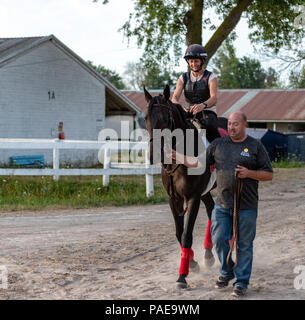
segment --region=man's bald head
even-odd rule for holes
[[[228,120],[228,130],[229,134],[233,141],[242,141],[248,136],[246,135],[247,119],[246,114],[240,111],[234,111],[229,115]]]
[[[228,120],[229,120],[233,119],[238,118],[244,122],[247,122],[247,117],[245,113],[241,111],[233,111],[229,116]]]

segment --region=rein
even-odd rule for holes
[[[235,261],[233,267],[230,269],[235,269],[238,263],[238,252],[239,248],[238,244],[239,238],[239,225],[240,213],[241,195],[243,184],[242,179],[238,178],[237,174],[236,176],[235,174],[234,191],[234,199],[233,220],[233,236],[231,240],[230,247],[226,260],[227,266],[230,268],[229,260],[235,246]]]

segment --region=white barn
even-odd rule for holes
[[[109,82],[92,68],[82,59],[53,35],[42,37],[16,38],[0,38],[0,138],[33,138],[50,139],[58,137],[58,128],[59,122],[63,122],[63,129],[66,139],[73,140],[97,140],[99,131],[104,128],[115,128],[118,132],[118,138],[120,138],[120,120],[129,121],[130,130],[134,130],[135,122],[141,111],[137,106]],[[88,165],[98,163],[97,151],[66,150],[62,152],[60,161]],[[0,150],[0,163],[8,163],[9,157],[13,155],[44,154],[48,163],[52,162],[52,151],[40,150],[19,151],[15,150]]]

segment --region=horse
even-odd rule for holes
[[[181,258],[178,278],[177,283],[178,288],[187,288],[187,283],[186,278],[189,273],[189,269],[199,271],[199,264],[194,258],[194,252],[192,249],[193,235],[193,231],[201,200],[204,203],[208,218],[208,224],[206,230],[204,243],[205,253],[204,255],[205,263],[209,267],[213,265],[215,261],[212,251],[213,246],[210,232],[212,211],[214,207],[214,201],[209,190],[203,195],[202,195],[209,183],[211,175],[210,167],[207,167],[203,173],[195,175],[189,175],[186,167],[182,164],[176,163],[166,164],[164,154],[166,146],[163,140],[157,150],[153,150],[154,144],[154,135],[153,131],[157,129],[162,130],[166,129],[172,132],[177,129],[181,129],[185,133],[187,129],[193,130],[194,136],[194,143],[199,149],[194,150],[195,155],[199,155],[202,141],[196,128],[191,122],[187,120],[187,114],[180,104],[173,103],[170,99],[170,90],[167,84],[162,94],[152,97],[148,91],[144,88],[145,98],[148,104],[147,111],[144,118],[149,136],[150,163],[154,165],[154,154],[159,153],[161,161],[162,169],[161,173],[163,185],[169,196],[169,203],[175,223],[176,232],[176,236],[181,248]],[[176,139],[172,140],[172,149],[176,149],[179,143],[183,143],[186,146],[185,134],[181,142]],[[186,203],[186,209],[184,209],[184,203]],[[216,184],[211,187],[214,188]]]

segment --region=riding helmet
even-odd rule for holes
[[[188,63],[188,59],[200,59],[204,62],[207,58],[207,53],[205,48],[198,44],[191,44],[186,50],[184,57],[184,58]]]

